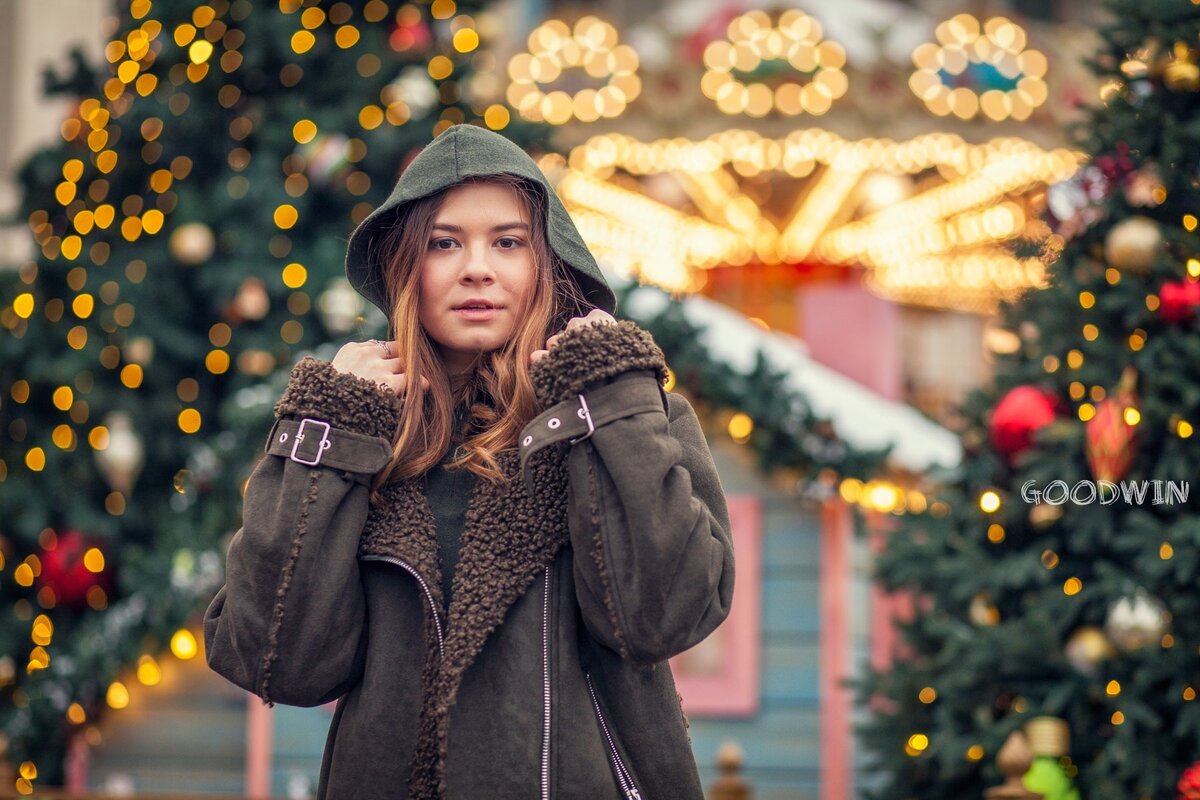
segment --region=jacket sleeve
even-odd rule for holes
[[[306,356],[293,367],[287,387],[274,409],[277,418],[265,448],[244,489],[242,525],[232,538],[227,551],[226,582],[209,605],[204,618],[206,657],[210,667],[233,683],[261,697],[267,704],[317,705],[339,697],[359,679],[365,660],[365,606],[356,551],[368,510],[370,477],[387,463],[402,401],[381,385],[337,370],[329,363]],[[289,424],[309,418],[329,425],[305,423],[303,461],[329,458],[310,466],[292,458],[289,451],[296,438]],[[319,451],[323,439],[331,441],[327,451]]]
[[[577,595],[585,625],[593,637],[633,662],[656,663],[690,648],[711,633],[728,615],[733,592],[734,562],[726,500],[697,416],[684,397],[660,389],[667,372],[663,355],[650,334],[629,320],[612,324],[589,325],[563,334],[549,354],[535,363],[532,375],[540,402],[551,406],[604,383],[649,384],[665,399],[667,408],[626,414],[610,408],[602,416],[617,417],[597,427],[587,439],[570,446],[568,457],[569,490],[568,513]]]

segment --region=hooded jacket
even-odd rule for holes
[[[663,390],[667,365],[650,335],[630,321],[577,328],[565,334],[531,370],[541,413],[523,429],[516,448],[498,454],[505,482],[478,481],[469,499],[448,612],[444,611],[434,518],[418,478],[388,483],[377,506],[369,504],[370,478],[387,464],[404,401],[378,385],[307,356],[295,364],[259,461],[245,487],[242,525],[229,544],[226,581],[205,614],[206,657],[213,670],[267,702],[311,706],[337,700],[321,766],[318,795],[322,800],[624,798],[703,798],[680,703],[666,659],[700,642],[726,618],[733,594],[733,557],[726,500],[696,415],[684,397]],[[551,186],[528,156],[506,138],[481,128],[458,124],[439,136],[407,167],[390,198],[355,230],[348,247],[346,273],[359,291],[386,310],[380,291],[377,239],[401,204],[474,175],[508,171],[532,179],[545,189],[550,242],[594,304],[612,311],[613,295]]]

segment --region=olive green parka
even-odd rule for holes
[[[565,334],[531,371],[542,413],[524,428],[515,449],[499,453],[505,482],[478,481],[469,501],[448,613],[444,612],[434,517],[417,478],[386,484],[380,505],[369,503],[369,481],[388,461],[404,401],[380,386],[307,356],[294,365],[261,457],[245,489],[242,525],[229,545],[226,581],[205,614],[206,656],[212,669],[269,703],[312,706],[337,700],[321,768],[318,795],[322,800],[467,800],[471,798],[700,800],[703,796],[668,658],[700,642],[726,618],[733,595],[733,557],[725,498],[696,415],[683,396],[664,391],[665,362],[651,336],[630,321],[577,328]],[[348,247],[347,274],[358,289],[386,311],[371,247],[401,204],[479,173],[510,172],[530,178],[545,189],[551,246],[569,265],[592,303],[613,311],[611,292],[549,183],[525,153],[500,134],[460,124],[437,137],[407,168],[390,199],[357,228]]]

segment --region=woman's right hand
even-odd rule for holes
[[[388,389],[398,396],[403,396],[407,383],[407,375],[400,371],[401,366],[399,357],[388,355],[396,350],[395,343],[389,342],[387,350],[376,340],[362,342],[350,342],[342,346],[332,360],[331,365],[338,370],[376,383]],[[427,390],[430,386],[428,380],[422,377],[422,388]]]

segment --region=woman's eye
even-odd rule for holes
[[[506,246],[501,249],[514,249],[522,244],[521,240],[510,237],[506,237],[498,241],[502,243],[507,242],[512,246]]]
[[[443,238],[441,239],[435,239],[430,242],[430,247],[434,249],[440,249],[444,250],[449,248],[439,246],[444,243],[449,243],[453,244],[453,239]]]

